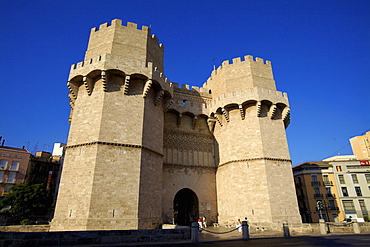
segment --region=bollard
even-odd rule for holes
[[[323,235],[327,235],[327,228],[326,223],[324,219],[319,219],[320,233]]]
[[[288,237],[286,238],[290,237],[290,233],[289,229],[288,222],[283,222],[283,229],[284,237]]]
[[[245,240],[249,239],[250,238],[249,233],[249,226],[247,221],[242,221],[242,239]]]
[[[197,222],[193,222],[191,225],[191,241],[194,242],[198,242],[199,240],[199,224]]]
[[[355,234],[361,234],[361,230],[358,221],[357,223],[357,219],[352,219],[353,230]]]

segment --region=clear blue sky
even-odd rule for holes
[[[25,146],[32,152],[38,142],[37,150],[51,151],[54,142],[66,142],[69,127],[68,123],[69,109],[66,82],[68,77],[70,65],[83,60],[91,28],[116,18],[151,27],[165,47],[165,74],[170,81],[197,86],[201,86],[211,74],[214,58],[217,67],[225,60],[246,55],[252,55],[272,61],[277,89],[288,93],[291,106],[291,123],[287,130],[291,156],[294,165],[307,161],[321,160],[337,153],[352,154],[348,139],[370,129],[370,0],[268,0],[166,1],[120,0],[90,1],[0,0],[0,71],[1,109],[0,134],[5,140],[5,146],[21,147]]]

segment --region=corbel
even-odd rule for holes
[[[258,101],[257,104],[257,109],[256,107],[257,111],[257,117],[260,117],[261,115],[262,105],[261,101]]]
[[[83,82],[87,91],[88,95],[91,95],[93,89],[93,85],[92,80],[90,77],[86,76],[83,77]]]
[[[125,77],[124,88],[124,94],[126,95],[128,94],[130,79],[130,75],[126,75]]]
[[[174,101],[174,99],[173,98],[169,98],[168,100],[167,98],[167,101],[164,107],[163,108],[164,112],[168,111],[170,108]]]
[[[162,99],[164,95],[164,91],[162,90],[160,90],[157,95],[155,101],[154,105],[157,106],[160,102]]]
[[[241,119],[244,120],[245,119],[245,115],[244,110],[242,104],[237,105],[239,106],[240,113],[241,115]]]
[[[223,113],[223,114],[225,117],[225,118],[227,121],[228,123],[230,121],[229,118],[228,112],[226,111],[224,107],[221,108],[221,109]]]
[[[214,114],[216,115],[214,116],[222,128],[223,125],[221,120],[218,114]]]
[[[148,79],[145,84],[143,92],[143,98],[147,98],[146,97],[152,85],[152,79]]]
[[[196,124],[197,120],[197,116],[194,116],[193,120],[193,124],[192,128],[194,131]]]
[[[213,133],[214,128],[217,120],[214,118],[208,118],[207,121],[208,127],[211,133]]]
[[[177,127],[180,127],[182,118],[182,114],[181,112],[178,116],[177,123]]]
[[[102,81],[103,91],[106,92],[107,90],[107,72],[104,70],[102,70],[101,73],[101,77]]]
[[[270,119],[273,119],[275,116],[277,108],[276,104],[273,104],[271,108],[270,109]]]
[[[74,97],[72,98],[77,99],[78,91],[78,87],[75,86],[72,81],[67,81],[67,86],[72,97],[70,97],[70,98]]]

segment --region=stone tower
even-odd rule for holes
[[[300,222],[292,173],[291,162],[286,137],[285,129],[289,123],[289,106],[287,94],[276,91],[272,70],[271,63],[258,58],[254,60],[252,56],[245,56],[244,61],[239,58],[234,58],[231,65],[227,60],[217,70],[213,71],[211,76],[203,86],[212,90],[212,101],[209,105],[209,113],[210,119],[214,123],[212,128],[218,153],[216,180],[217,184],[218,218],[219,222],[235,222],[236,218],[246,216],[251,222],[273,222],[277,223],[285,221],[294,222]]]
[[[63,230],[125,229],[154,228],[161,222],[161,199],[162,183],[163,147],[163,110],[171,94],[169,84],[163,76],[163,60],[164,48],[155,36],[150,34],[149,28],[144,26],[139,30],[134,22],[123,26],[120,20],[113,20],[111,25],[105,24],[91,30],[89,43],[84,62],[72,66],[68,80],[69,94],[71,104],[70,129],[55,214],[51,227],[52,231]]]
[[[110,25],[106,23],[91,30],[89,42],[84,61],[71,67],[68,83],[71,110],[70,129],[55,214],[50,231],[72,230],[145,229],[156,228],[162,223],[174,222],[180,225],[188,225],[200,216],[206,216],[209,223],[233,224],[237,219],[247,217],[254,222],[280,223],[284,221],[295,223],[300,221],[285,130],[289,123],[289,105],[287,95],[276,90],[270,62],[249,56],[233,59],[232,64],[225,60],[201,88],[171,82],[164,77],[163,47],[147,27],[137,28],[136,24],[130,22],[123,26],[121,20],[113,20]]]

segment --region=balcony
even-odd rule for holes
[[[313,186],[320,186],[321,185],[320,181],[312,181],[311,184]]]
[[[332,207],[328,206],[327,209],[329,211],[339,211],[339,207]]]
[[[314,194],[314,198],[323,198],[323,194]]]
[[[303,187],[303,184],[301,183],[296,183],[296,187]]]
[[[326,186],[333,186],[333,182],[331,181],[325,181],[324,179],[323,184]]]
[[[332,193],[328,194],[326,194],[326,198],[336,198],[336,195]]]

